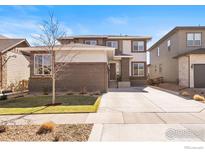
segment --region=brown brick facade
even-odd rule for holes
[[[65,65],[62,72],[58,72],[57,76],[56,85],[56,90],[59,91],[71,91],[69,90],[75,91],[79,91],[83,88],[86,88],[87,91],[98,91],[105,92],[107,91],[108,83],[108,75],[107,64],[105,63],[70,63],[72,64]],[[42,77],[34,76],[32,70],[33,72],[33,63],[31,63],[31,69],[32,75],[30,79],[29,86],[29,90],[32,92],[41,92],[45,89],[47,90],[51,90],[51,78],[47,77]]]
[[[121,80],[124,81],[129,81],[129,58],[122,58],[121,63]]]

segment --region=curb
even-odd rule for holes
[[[176,95],[180,95],[180,93],[175,91],[170,90],[159,87],[153,86],[149,86],[149,87],[159,90],[170,93]]]

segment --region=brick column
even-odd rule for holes
[[[121,77],[122,81],[129,81],[129,58],[122,58],[121,63]]]

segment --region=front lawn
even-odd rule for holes
[[[100,98],[97,99],[97,97],[91,96],[70,96],[67,95],[63,96],[57,96],[56,99],[56,103],[62,103],[61,105],[55,106],[45,106],[50,103],[51,103],[51,96],[34,96],[18,98],[1,101],[0,102],[0,115],[7,114],[26,114],[45,113],[63,113],[82,112],[96,112],[100,101]]]

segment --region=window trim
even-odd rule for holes
[[[160,47],[157,47],[157,57],[160,57]]]
[[[133,77],[142,78],[146,78],[146,62],[142,61],[132,61],[131,64],[131,68],[132,72],[131,70],[131,74]],[[143,64],[144,66],[144,74],[142,75],[134,75],[134,64]]]
[[[43,54],[34,54],[34,64],[33,68],[34,68],[33,72],[35,76],[51,76],[52,74],[52,67],[51,69],[51,73],[49,74],[44,74],[44,68],[45,67],[42,67],[43,71],[42,70],[43,73],[41,74],[39,74],[35,73],[35,71],[36,67],[35,69],[36,64],[35,60],[36,56],[37,56],[41,55],[40,56],[44,55],[42,56],[46,55],[50,55],[51,57],[51,67],[52,65],[52,55],[50,54],[45,54],[41,53]],[[45,58],[42,58],[42,66],[45,66],[44,65],[44,60],[43,59]]]
[[[198,47],[202,46],[202,32],[186,32],[186,46],[189,47]],[[194,34],[193,40],[194,39],[193,41],[195,41],[195,34],[197,33],[201,35],[200,45],[194,45],[196,44],[190,45],[188,45],[188,34]]]
[[[146,52],[146,41],[144,40],[132,40],[131,43],[131,52],[137,53],[138,52]],[[139,50],[139,46],[138,45],[138,50],[134,50],[134,42],[143,42],[144,44],[144,50]]]
[[[107,42],[117,42],[117,48],[114,49],[119,49],[119,41],[117,40],[106,40],[105,44],[107,47]]]
[[[169,48],[171,45],[171,40],[169,40],[171,39],[167,40],[167,47]]]
[[[85,42],[90,41],[95,41],[97,43],[95,45],[99,44],[98,43],[98,41],[94,39],[86,39],[88,40],[84,40],[84,44],[90,45],[94,45],[92,44],[88,44]]]

